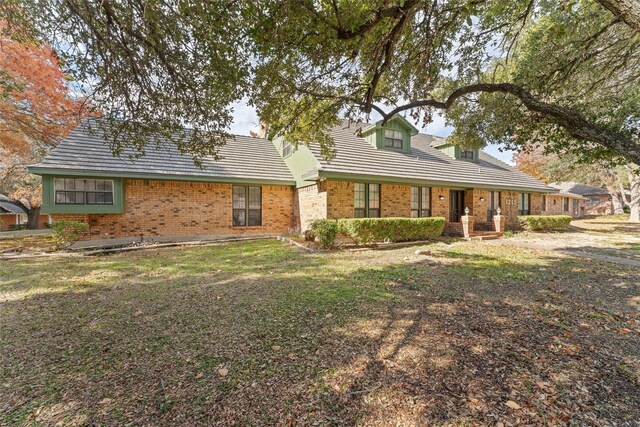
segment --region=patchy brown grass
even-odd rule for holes
[[[8,253],[25,253],[48,252],[54,251],[55,249],[51,235],[35,235],[33,236],[27,236],[5,237],[0,238],[0,255]]]
[[[593,233],[606,233],[608,234],[614,231],[618,233],[633,234],[640,235],[640,223],[629,223],[629,214],[618,214],[616,215],[606,215],[589,217],[572,221],[572,225],[580,230]]]
[[[638,318],[640,271],[628,266],[578,259],[564,254],[512,246],[507,238],[500,246],[471,242],[430,244],[431,257],[417,256],[414,248],[309,254],[275,241],[235,243],[213,247],[154,250],[96,258],[14,261],[1,263],[0,288],[0,424],[13,425],[315,425],[479,425],[512,424],[633,425],[640,417],[640,327]]]

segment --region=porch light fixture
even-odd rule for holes
[[[466,215],[468,216],[470,212],[470,210],[468,206],[464,208],[466,209],[464,210],[465,214]]]
[[[443,195],[439,195],[438,198],[438,199],[442,201],[443,199],[444,201],[444,196]]]
[[[484,202],[484,197],[482,196],[478,199],[482,202]]]

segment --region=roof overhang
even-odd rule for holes
[[[359,182],[364,182],[420,186],[444,187],[454,189],[480,189],[490,191],[511,191],[531,193],[552,194],[558,194],[558,190],[550,187],[545,189],[517,186],[512,186],[504,185],[500,186],[458,181],[441,181],[425,179],[399,177],[376,175],[356,174],[345,172],[334,172],[319,170],[314,170],[307,174],[304,179],[310,181],[329,180]]]
[[[248,177],[221,177],[201,175],[188,175],[156,173],[146,173],[82,169],[58,168],[41,167],[35,165],[28,167],[29,172],[38,175],[74,176],[108,178],[106,177],[120,178],[162,180],[225,183],[238,184],[274,185],[287,186],[296,186],[296,180],[264,179],[259,179]]]

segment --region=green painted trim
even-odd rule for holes
[[[294,148],[291,154],[282,158],[295,180],[295,185],[298,187],[304,186],[309,184],[305,181],[305,176],[309,174],[310,171],[317,169],[319,165],[317,160],[307,145],[301,144]],[[283,137],[277,137],[271,141],[282,157],[283,155]]]
[[[111,205],[75,205],[67,204],[63,205],[55,204],[55,193],[54,182],[55,178],[77,178],[79,175],[43,175],[42,180],[42,204],[41,213],[46,214],[120,214],[124,213],[124,179],[120,178],[108,177],[114,181],[114,203]],[[104,176],[83,176],[83,178],[91,178],[104,179]]]
[[[418,134],[419,130],[413,125],[403,117],[400,115],[396,115],[385,122],[383,125],[383,120],[379,120],[372,126],[362,131],[363,135],[366,133],[370,133],[373,129],[390,128],[389,124],[396,122],[400,122],[402,126],[413,136]]]
[[[362,132],[362,137],[371,145],[376,149],[394,152],[404,153],[408,154],[411,150],[411,139],[412,135],[416,135],[413,132],[414,127],[408,128],[405,122],[400,121],[396,119],[390,119],[384,126],[380,126],[380,122]],[[403,136],[403,143],[401,148],[385,147],[385,130],[401,131]]]
[[[265,185],[294,186],[297,183],[293,180],[272,180],[268,179],[236,178],[212,177],[185,175],[166,174],[150,173],[124,172],[105,171],[83,170],[55,168],[28,167],[29,171],[34,174],[44,176],[49,175],[73,177],[121,178],[160,180],[202,182],[210,182]]]
[[[465,150],[466,151],[473,151],[474,155],[473,159],[462,158],[461,155],[461,151],[463,151],[460,146],[456,145],[455,148],[455,156],[456,160],[471,162],[475,163],[479,163],[479,151],[481,150],[477,149]]]
[[[341,172],[329,172],[320,170],[315,180],[323,179],[340,181],[361,182],[369,182],[389,184],[397,184],[417,186],[444,187],[444,188],[464,190],[471,189],[481,189],[491,191],[509,191],[524,192],[546,194],[555,194],[556,192],[551,189],[548,191],[523,187],[502,187],[498,186],[473,183],[442,181],[425,180],[409,178],[381,176],[377,175],[356,174]]]

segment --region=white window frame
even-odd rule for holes
[[[283,140],[283,147],[282,152],[283,158],[285,158],[289,156],[293,153],[293,147],[291,143],[285,140]]]

